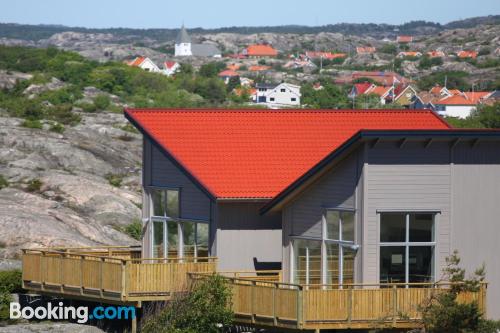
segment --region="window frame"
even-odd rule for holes
[[[315,241],[320,242],[321,250],[321,261],[320,265],[321,269],[321,284],[323,285],[327,284],[327,267],[328,263],[327,258],[327,244],[336,244],[339,248],[339,276],[338,285],[341,290],[344,283],[344,275],[343,270],[344,266],[343,249],[345,247],[351,247],[352,250],[356,252],[354,260],[353,284],[355,281],[357,257],[359,246],[357,243],[357,217],[358,217],[356,209],[335,207],[337,208],[324,208],[321,219],[321,237],[312,237],[292,235],[289,236],[291,240],[289,253],[290,257],[290,281],[296,284],[295,275],[296,266],[295,259],[295,240]],[[327,215],[329,211],[334,211],[339,212],[339,239],[337,240],[327,238]],[[342,221],[341,217],[342,213],[353,213],[353,220],[354,236],[352,241],[348,241],[342,240]],[[306,274],[306,282],[309,282],[309,273],[307,270]],[[307,260],[306,265],[308,270],[309,263]]]
[[[410,254],[410,247],[432,247],[433,251],[433,256],[431,264],[432,266],[432,282],[436,282],[436,268],[437,258],[436,254],[437,244],[437,232],[438,216],[441,212],[437,210],[383,210],[377,211],[378,229],[378,247],[379,251],[378,260],[378,270],[379,268],[378,278],[380,283],[380,247],[405,247],[405,280],[406,288],[409,287]],[[382,226],[382,214],[405,214],[405,242],[381,242]],[[434,236],[433,242],[410,242],[410,216],[416,214],[427,214],[432,215],[433,219],[432,231]]]
[[[184,225],[187,223],[193,223],[195,226],[195,247],[194,258],[198,257],[196,249],[197,238],[197,224],[208,224],[208,241],[210,238],[210,220],[194,219],[187,219],[183,218],[181,213],[182,201],[182,187],[158,186],[148,186],[146,192],[149,202],[149,216],[148,223],[151,224],[149,234],[151,240],[149,248],[152,257],[154,253],[154,231],[153,224],[156,222],[163,222],[163,242],[165,259],[168,259],[168,222],[175,222],[177,226],[177,248],[178,258],[184,258]],[[173,217],[167,216],[167,191],[176,191],[178,199],[178,217]],[[153,199],[154,191],[165,191],[164,201],[165,211],[164,216],[160,216],[154,215],[154,201]],[[210,248],[208,245],[208,250],[210,254]]]

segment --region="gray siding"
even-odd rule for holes
[[[487,295],[488,309],[488,316],[500,320],[500,262],[499,258],[500,248],[500,143],[480,143],[472,149],[470,144],[458,144],[453,154],[452,179],[452,248],[459,250],[463,266],[471,273],[484,262],[486,266],[486,279],[489,283]]]
[[[149,186],[171,187],[180,189],[180,213],[182,218],[193,219],[211,220],[212,215],[211,208],[211,200],[205,192],[203,191],[156,146],[146,138],[144,138],[143,149],[143,185],[145,190],[143,198],[143,218],[149,218],[150,214],[150,205],[149,198],[146,191]],[[151,244],[150,233],[150,226],[146,226],[143,239],[143,255],[146,257],[151,257],[150,248]],[[215,240],[212,234],[211,241]]]
[[[349,157],[342,161],[330,171],[310,186],[283,209],[283,251],[282,255],[284,259],[283,271],[285,280],[290,281],[290,248],[291,244],[290,235],[297,236],[320,238],[322,233],[321,226],[321,222],[326,208],[341,208],[356,209],[356,189],[360,175],[361,170],[359,166],[359,152],[354,152]]]
[[[210,220],[210,198],[182,171],[157,147],[151,143],[151,162],[150,177],[151,181],[148,185],[156,186],[177,187],[181,189],[180,195],[181,211],[181,217],[189,219],[201,219]]]
[[[280,263],[282,259],[281,256],[281,241],[282,237],[281,226],[281,213],[267,215],[263,216],[259,214],[259,210],[264,203],[234,203],[219,203],[217,206],[217,256],[219,259],[219,269],[223,271],[232,270],[255,270],[254,261],[254,257],[259,262],[269,262]]]

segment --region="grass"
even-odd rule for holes
[[[124,176],[121,174],[114,174],[110,173],[105,176],[105,177],[108,181],[109,184],[115,187],[119,187],[123,184],[122,183]]]
[[[43,124],[38,120],[31,120],[27,119],[20,125],[23,127],[34,129],[41,129],[43,128]]]
[[[32,179],[29,183],[27,189],[28,192],[39,192],[43,184],[43,182],[39,179]]]
[[[5,178],[3,175],[0,175],[0,189],[1,189],[5,188],[9,186],[9,182]]]
[[[63,125],[59,123],[55,123],[50,127],[50,131],[58,133],[63,133],[65,129],[64,125]]]
[[[132,238],[137,240],[141,240],[142,236],[142,224],[140,220],[135,220],[135,221],[128,225],[123,228],[123,232]]]

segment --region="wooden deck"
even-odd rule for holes
[[[207,273],[216,271],[216,258],[182,258],[156,259],[140,258],[140,252],[127,248],[114,247],[99,249],[65,249],[23,250],[23,270],[22,274],[23,288],[46,294],[84,299],[91,299],[113,303],[137,303],[143,301],[165,300],[169,298],[172,293],[185,290],[188,282],[188,272],[200,272]]]
[[[416,328],[420,317],[419,306],[433,294],[445,291],[451,284],[382,284],[304,285],[281,283],[281,271],[237,272],[217,272],[216,258],[189,258],[149,259],[140,258],[140,248],[108,247],[106,248],[40,249],[23,251],[23,288],[43,294],[108,303],[141,305],[143,301],[168,300],[173,293],[186,290],[191,279],[201,279],[216,272],[226,278],[233,291],[232,307],[235,313],[235,323],[296,330],[401,328]],[[485,312],[486,283],[477,292],[463,293],[459,298],[464,302],[477,302],[481,310]]]

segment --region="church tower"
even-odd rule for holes
[[[191,43],[191,39],[186,30],[183,24],[177,36],[175,44],[175,56],[191,56],[192,54]]]

